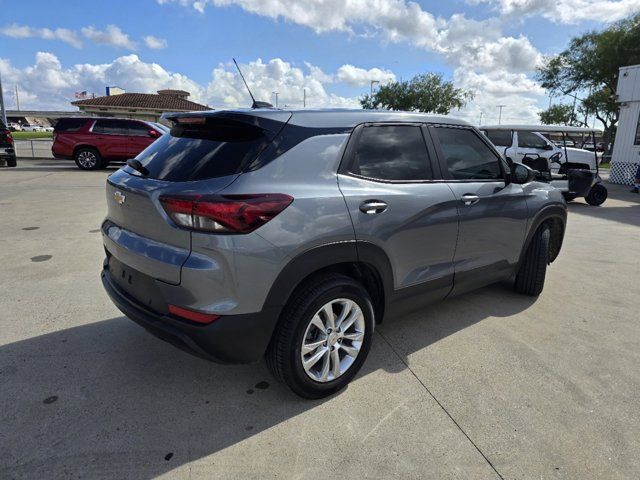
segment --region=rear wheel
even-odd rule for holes
[[[605,200],[607,199],[608,193],[607,189],[603,185],[598,183],[592,187],[585,199],[588,204],[594,206],[598,206],[604,203]]]
[[[95,170],[101,168],[102,160],[100,155],[96,149],[85,147],[78,150],[75,155],[75,162],[78,167],[83,170]]]
[[[267,364],[275,376],[286,383],[297,394],[306,398],[321,398],[332,394],[344,387],[352,380],[364,362],[370,348],[374,324],[374,314],[370,296],[362,285],[349,277],[337,274],[330,274],[315,278],[301,286],[292,296],[285,308],[267,353]]]
[[[514,287],[517,292],[531,296],[537,296],[542,292],[544,284],[549,257],[550,229],[546,226],[542,226],[535,233],[521,263],[519,270],[517,274]]]
[[[16,167],[17,165],[17,158],[15,157],[11,157],[7,159],[7,166],[10,167]]]

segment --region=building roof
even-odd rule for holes
[[[210,107],[193,102],[179,96],[170,94],[123,93],[116,95],[99,97],[71,102],[74,105],[80,107],[96,107],[127,108],[131,109],[135,108],[159,110],[164,111],[201,111],[210,110]]]
[[[443,124],[463,126],[470,126],[467,122],[455,118],[421,113],[380,110],[348,109],[336,109],[332,108],[322,109],[303,109],[297,110],[264,108],[266,109],[250,109],[218,110],[204,113],[205,116],[247,116],[260,117],[306,127],[323,128],[352,128],[361,123],[376,122],[424,123]],[[189,114],[167,114],[165,118],[189,117]]]

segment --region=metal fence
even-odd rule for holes
[[[32,140],[15,140],[15,147],[17,158],[53,158],[51,151],[52,143],[53,143],[51,139],[36,139]]]

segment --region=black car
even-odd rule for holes
[[[2,121],[0,121],[0,166],[5,166],[14,167],[17,165],[16,152],[15,154],[14,142],[10,130],[6,127]]]

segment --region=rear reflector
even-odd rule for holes
[[[169,312],[174,315],[192,321],[203,324],[207,324],[211,323],[220,318],[220,315],[212,314],[188,309],[169,304],[168,307]]]
[[[248,233],[260,227],[275,217],[292,203],[293,197],[282,194],[254,194],[250,195],[240,195],[177,197],[162,196],[160,200],[166,212],[175,223],[181,227],[199,231],[222,233]]]

